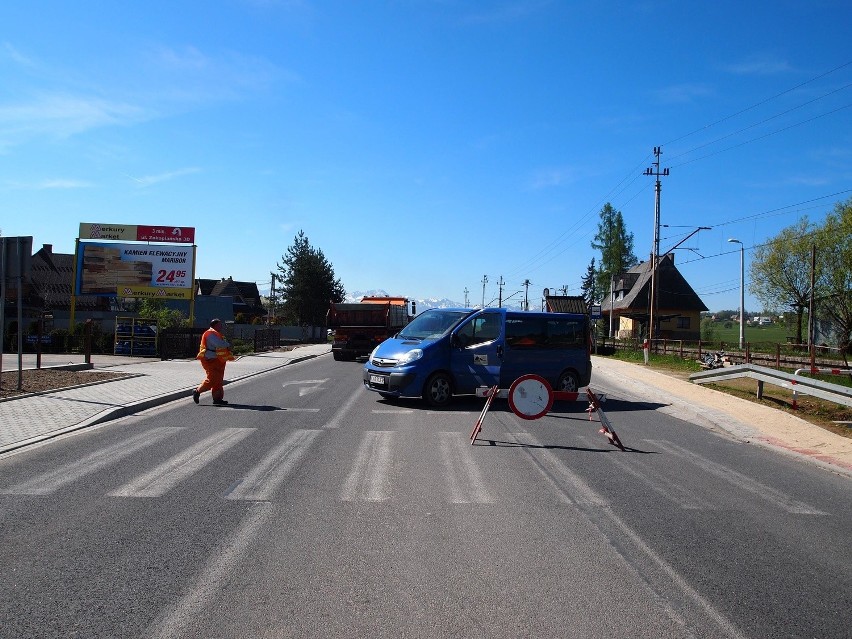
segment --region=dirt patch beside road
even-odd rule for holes
[[[120,373],[89,370],[29,369],[21,371],[21,389],[18,388],[18,370],[4,370],[0,379],[0,399],[61,389],[99,382],[109,381],[129,377],[127,373]]]

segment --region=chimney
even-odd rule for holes
[[[52,244],[43,244],[43,249],[42,249],[45,253],[52,254]]]

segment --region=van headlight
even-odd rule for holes
[[[409,364],[422,358],[423,354],[422,349],[417,348],[409,351],[402,357],[400,359],[398,363],[401,365]]]

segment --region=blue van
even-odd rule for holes
[[[386,340],[374,349],[363,368],[363,380],[366,387],[385,397],[423,397],[430,405],[438,407],[448,404],[453,395],[475,394],[477,387],[498,385],[506,389],[521,375],[533,373],[545,377],[555,390],[574,391],[589,384],[591,373],[589,317],[583,314],[508,311],[503,308],[476,309],[430,309],[420,314],[395,336]]]

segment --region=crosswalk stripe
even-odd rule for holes
[[[200,441],[143,475],[107,495],[117,497],[159,497],[199,470],[241,441],[256,429],[236,428],[217,432]]]
[[[473,457],[469,439],[465,434],[456,432],[440,432],[439,437],[439,446],[443,463],[446,471],[445,476],[447,480],[451,502],[456,504],[471,503],[489,503],[493,501],[486,490],[484,481]]]
[[[341,494],[342,501],[354,501],[360,499],[367,501],[386,501],[389,497],[388,475],[390,464],[391,442],[394,433],[390,431],[372,431],[365,433],[355,457],[354,467],[344,484]]]
[[[318,430],[305,430],[299,429],[290,434],[285,441],[268,453],[258,465],[241,481],[225,495],[225,499],[238,500],[269,500],[291,472],[295,469],[313,442],[322,431]]]
[[[5,489],[0,488],[0,493],[11,494],[43,495],[52,493],[60,488],[133,454],[142,449],[157,443],[183,429],[183,427],[157,427],[137,434],[93,453],[81,459]]]

